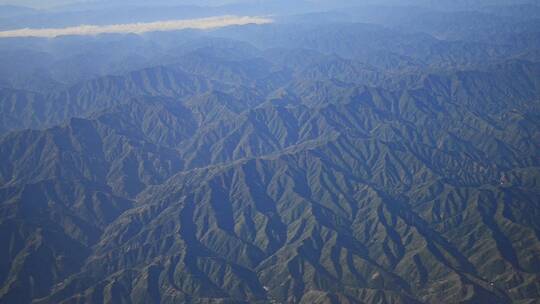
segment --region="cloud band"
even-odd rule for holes
[[[259,24],[267,24],[274,21],[268,18],[247,16],[221,16],[219,17],[214,17],[194,19],[176,20],[141,23],[121,24],[100,26],[92,25],[82,25],[73,27],[61,28],[53,28],[33,29],[29,28],[5,31],[0,31],[0,38],[25,37],[38,37],[51,38],[70,35],[95,35],[111,33],[132,33],[139,34],[148,32],[163,31],[169,31],[189,29],[194,29],[207,30],[236,25]]]

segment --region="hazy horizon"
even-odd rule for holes
[[[195,19],[166,20],[162,21],[142,23],[118,24],[100,26],[90,25],[84,25],[72,27],[58,28],[27,28],[15,30],[0,31],[0,38],[31,37],[53,38],[61,36],[78,35],[89,35],[93,36],[103,34],[126,34],[130,33],[139,34],[150,32],[168,31],[172,31],[190,29],[197,29],[201,30],[216,29],[228,26],[254,24],[267,24],[273,21],[268,18],[245,16],[218,16]]]

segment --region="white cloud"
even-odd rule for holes
[[[61,28],[51,28],[33,29],[29,28],[4,31],[0,31],[0,38],[19,37],[39,37],[52,38],[60,36],[73,35],[96,35],[110,33],[134,33],[139,34],[147,32],[164,31],[170,31],[188,29],[194,29],[207,30],[236,25],[259,24],[267,24],[274,21],[271,19],[262,17],[242,16],[221,16],[219,17],[213,17],[196,19],[174,20],[143,23],[120,24],[99,26],[93,25],[82,25],[73,27]]]

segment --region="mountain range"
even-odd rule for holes
[[[358,7],[276,16],[274,24],[238,26],[214,30],[83,37],[0,39],[0,213],[0,299],[0,303],[521,303],[540,302],[540,51],[537,6],[507,3],[455,10],[403,5],[380,10],[378,15]]]

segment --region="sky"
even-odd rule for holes
[[[221,5],[233,3],[246,2],[254,3],[261,2],[270,3],[278,0],[156,0],[152,1],[136,0],[0,0],[0,5],[11,5],[24,6],[38,8],[49,8],[64,5],[83,3],[99,2],[106,3],[113,3],[117,4],[126,3],[152,4],[163,3],[179,5],[198,5],[202,6],[213,5]],[[306,0],[310,2],[330,3],[341,2],[347,2],[350,4],[357,4],[364,3],[379,4],[384,3],[396,5],[406,5],[413,4],[435,6],[445,3],[458,3],[462,5],[468,4],[471,5],[475,4],[480,5],[495,5],[525,3],[538,3],[539,0]],[[290,3],[294,3],[295,0],[290,0]]]
[[[10,5],[30,7],[37,8],[50,8],[65,5],[77,4],[82,3],[95,2],[90,0],[0,0],[0,5]],[[238,0],[182,0],[178,1],[164,0],[159,1],[152,1],[153,4],[160,2],[165,3],[181,5],[218,5],[239,2]],[[119,3],[124,2],[129,2],[131,3],[136,2],[141,3],[145,3],[145,1],[131,0],[114,0],[106,2],[115,2]]]
[[[0,0],[0,5],[8,5],[23,6],[27,7],[44,8],[52,7],[60,5],[71,4],[76,2],[77,1],[69,0],[47,0],[43,1],[33,0]]]

